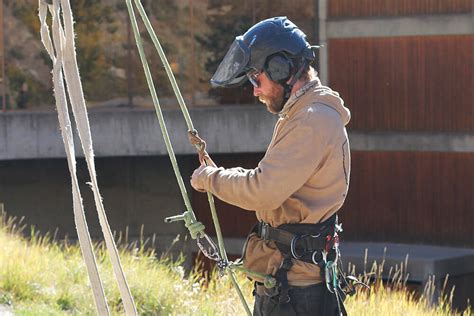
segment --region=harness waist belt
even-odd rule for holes
[[[284,224],[275,228],[264,222],[260,222],[255,226],[253,230],[258,236],[264,240],[270,240],[275,242],[278,248],[283,254],[290,253],[293,258],[312,263],[319,263],[324,255],[330,253],[334,245],[337,241],[336,227],[337,215],[335,214],[325,221],[317,224]]]
[[[264,222],[259,222],[258,228],[257,235],[264,240],[270,240],[282,246],[288,246],[286,247],[296,246],[299,248],[303,248],[307,251],[312,251],[322,249],[324,249],[326,242],[325,236],[319,234],[313,235],[305,233],[306,234],[296,234],[280,228],[275,228]]]

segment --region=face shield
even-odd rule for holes
[[[213,86],[230,87],[242,84],[247,78],[245,73],[250,57],[250,50],[243,42],[243,36],[238,36],[234,41],[210,81]]]

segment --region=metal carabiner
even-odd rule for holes
[[[304,252],[302,255],[298,255],[296,252],[296,243],[302,238],[307,236],[309,235],[295,235],[291,241],[290,246],[291,253],[294,258],[296,259],[300,259],[304,254]]]
[[[222,260],[222,259],[219,253],[217,246],[210,237],[206,234],[204,234],[204,237],[198,237],[196,240],[199,249],[200,249],[204,256],[214,261],[218,261]],[[207,247],[200,241],[203,240],[207,243]]]
[[[312,262],[317,265],[319,265],[320,261],[319,263],[316,259],[316,255],[318,254],[318,251],[317,250],[312,253]],[[322,252],[321,250],[322,259],[324,263],[326,263],[327,257],[327,253],[324,249]]]
[[[329,292],[331,293],[335,293],[335,285],[333,280],[334,278],[334,262],[330,261],[329,260],[326,264],[325,269],[325,280],[326,286]]]

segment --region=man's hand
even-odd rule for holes
[[[204,165],[200,165],[193,173],[192,177],[191,178],[191,186],[196,190],[200,192],[206,192],[205,188],[204,183],[207,177],[204,169],[208,167]]]

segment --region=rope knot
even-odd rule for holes
[[[197,130],[192,130],[194,131],[188,131],[188,138],[191,144],[192,145],[196,147],[199,153],[205,153],[206,149],[206,142],[201,138],[200,138],[198,133]]]
[[[215,167],[216,165],[212,160],[206,150],[206,143],[199,135],[196,129],[191,131],[188,131],[188,138],[191,144],[191,145],[195,146],[198,152],[199,158],[200,163],[204,165],[210,166],[214,166]]]

